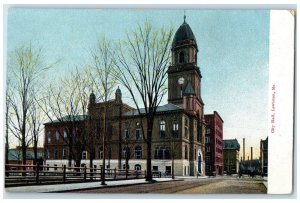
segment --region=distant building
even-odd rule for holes
[[[265,176],[268,174],[268,136],[265,140],[261,140],[260,143],[260,162],[261,166],[260,167],[262,175]]]
[[[206,127],[205,142],[205,157],[206,171],[206,175],[223,175],[224,168],[223,161],[223,121],[220,115],[219,115],[215,110],[213,114],[211,114],[205,115],[205,121],[207,125]]]
[[[22,164],[22,152],[21,147],[18,146],[18,147],[11,149],[9,149],[8,154],[8,163],[11,164]],[[32,147],[28,147],[26,151],[26,165],[32,165],[34,162],[34,154],[33,149]],[[42,164],[43,162],[43,153],[44,149],[42,148],[38,148],[37,150],[37,154],[38,162]]]
[[[227,140],[224,140],[223,150],[224,158],[224,172],[228,174],[234,174],[239,172],[239,157],[240,145],[237,140],[238,139],[231,139]]]
[[[256,175],[261,174],[261,163],[259,159],[252,159],[254,160],[249,160],[241,161],[240,164],[240,171],[242,174],[246,174],[250,175],[252,174]]]

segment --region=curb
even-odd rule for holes
[[[109,188],[126,187],[136,185],[151,184],[167,182],[180,181],[185,181],[182,179],[173,179],[175,180],[160,181],[150,182],[134,183],[127,184],[121,185],[112,185],[100,186],[88,188],[82,188],[74,189],[64,190],[56,191],[42,192],[43,193],[58,193],[73,192],[85,190],[91,190],[96,189]]]

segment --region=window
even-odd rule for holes
[[[123,164],[123,168],[125,171],[126,167],[126,164]],[[127,168],[129,171],[129,165],[127,163]]]
[[[153,166],[153,171],[158,171],[158,166]]]
[[[54,170],[57,171],[57,164],[54,164],[54,168],[55,166]]]
[[[172,130],[173,134],[173,137],[178,137],[179,133],[179,128],[178,121],[173,121],[173,130],[172,128],[173,132]]]
[[[59,139],[59,132],[57,130],[55,133],[55,142],[58,143]]]
[[[209,163],[210,161],[210,156],[206,156],[206,162]]]
[[[210,134],[210,132],[211,132],[209,128],[207,129],[206,130],[206,134]]]
[[[58,159],[58,150],[56,148],[54,151],[54,159]]]
[[[170,159],[171,155],[170,157],[170,149],[167,147],[161,146],[163,147],[156,147],[154,153],[154,158],[157,159],[162,159],[162,160],[166,159]]]
[[[112,148],[110,146],[109,149],[108,158],[111,159],[112,157]]]
[[[82,154],[82,158],[83,160],[87,159],[87,151],[83,151]]]
[[[189,122],[188,118],[185,118],[185,138],[188,138],[189,136]]]
[[[210,152],[211,150],[210,146],[206,146],[206,152]]]
[[[205,137],[205,143],[210,143],[211,142],[210,137]]]
[[[100,157],[98,158],[103,159],[103,147],[100,147]]]
[[[179,54],[179,63],[184,63],[185,61],[185,56],[184,51],[181,51]]]
[[[122,153],[122,157],[123,159],[130,158],[130,151],[129,147],[124,148],[126,147],[124,147]]]
[[[134,167],[134,169],[140,171],[141,169],[141,165],[140,164],[136,164]]]
[[[48,139],[48,143],[51,143],[51,133],[52,132],[48,131],[48,136],[47,134]]]
[[[165,173],[170,175],[171,173],[171,166],[166,166],[165,171]]]
[[[62,151],[62,159],[66,159],[66,150],[64,148]]]
[[[166,121],[162,120],[160,122],[160,137],[163,138],[165,137],[165,122]]]
[[[126,128],[124,134],[125,141],[126,140],[130,139],[129,138],[129,130],[130,129]]]
[[[64,129],[63,136],[64,140],[67,140],[68,136],[67,135],[67,131],[68,130]]]
[[[141,138],[141,123],[140,122],[136,122],[136,140],[140,140]]]
[[[185,151],[184,155],[185,159],[188,159],[188,148],[186,144],[185,146],[184,153]]]
[[[135,159],[141,159],[142,157],[142,148],[140,146],[136,146],[138,147],[135,147]]]

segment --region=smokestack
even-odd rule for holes
[[[252,166],[253,156],[253,147],[251,147],[251,157],[250,166]]]
[[[243,161],[245,161],[245,138],[243,138]]]

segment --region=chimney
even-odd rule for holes
[[[252,166],[253,156],[253,147],[251,147],[251,157],[250,166]]]
[[[243,161],[245,161],[245,138],[243,138]]]

